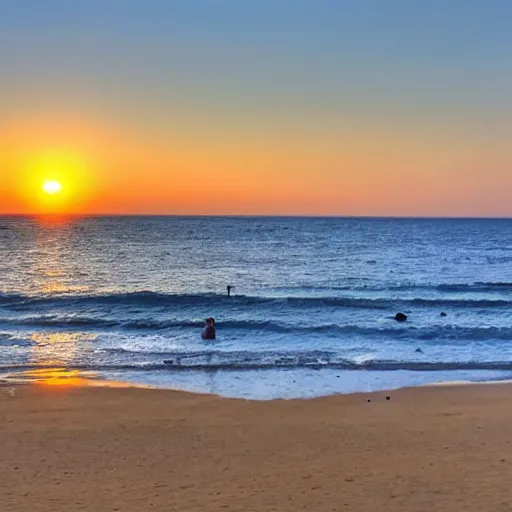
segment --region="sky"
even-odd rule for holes
[[[512,217],[512,30],[512,3],[508,0],[465,0],[416,2],[409,0],[72,0],[0,0],[0,213],[179,214],[276,215],[340,215]],[[63,190],[52,197],[41,191],[44,181],[59,180]]]

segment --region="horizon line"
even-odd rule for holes
[[[332,214],[223,214],[185,214],[163,213],[40,213],[31,213],[0,213],[0,217],[58,217],[91,218],[103,218],[107,217],[114,218],[140,217],[199,218],[300,218],[339,219],[397,219],[452,220],[512,220],[512,216],[467,216],[433,215],[354,215]]]

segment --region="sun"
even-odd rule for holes
[[[39,214],[55,214],[64,215],[77,213],[86,208],[85,204],[92,199],[92,195],[95,188],[92,177],[95,173],[89,160],[80,153],[67,149],[52,149],[50,150],[41,150],[25,156],[19,161],[20,168],[19,193],[26,206],[27,211]],[[0,204],[2,194],[0,190]],[[2,156],[0,151],[0,161]]]
[[[42,188],[44,192],[50,195],[54,195],[59,193],[62,189],[62,187],[61,183],[55,180],[48,180],[43,183]]]

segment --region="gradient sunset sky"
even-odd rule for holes
[[[370,215],[427,216],[512,216],[512,3],[508,0],[423,1],[403,0],[228,0],[0,0],[0,213],[62,211],[76,213]],[[40,189],[46,178],[61,181],[63,193],[48,199]]]

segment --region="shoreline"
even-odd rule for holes
[[[222,394],[199,390],[188,389],[177,387],[151,384],[120,379],[113,379],[95,372],[75,370],[68,370],[60,368],[46,368],[40,371],[22,372],[8,376],[4,375],[0,380],[0,388],[22,386],[37,386],[83,388],[144,389],[188,393],[201,396],[212,396],[220,398],[238,400],[236,399],[260,402],[265,402],[277,400],[311,400],[341,396],[349,396],[361,394],[369,395],[404,390],[411,390],[425,388],[433,388],[499,385],[512,384],[512,378],[480,380],[461,379],[443,380],[414,384],[407,384],[394,387],[383,387],[375,389],[348,391],[340,391],[310,396],[259,398],[228,396]]]

